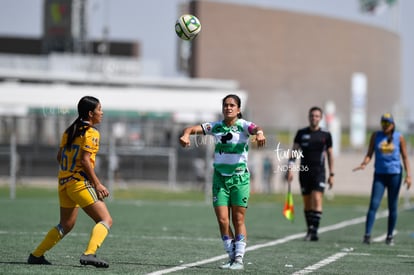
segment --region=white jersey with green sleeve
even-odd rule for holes
[[[215,137],[214,168],[221,174],[225,176],[230,176],[234,174],[239,174],[244,173],[247,169],[249,138],[256,126],[254,123],[242,119],[238,119],[235,124],[229,127],[222,121],[202,123],[201,126],[205,135],[211,135]]]

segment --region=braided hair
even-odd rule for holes
[[[89,115],[89,111],[94,111],[98,104],[99,104],[99,100],[97,98],[90,96],[83,96],[80,100],[77,106],[78,112],[78,116],[76,119],[65,131],[67,135],[67,141],[65,147],[69,151],[76,137],[82,136],[91,125],[87,122]]]

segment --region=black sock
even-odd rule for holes
[[[311,210],[305,210],[304,212],[307,228],[309,232],[309,229],[311,225],[312,215],[311,216],[312,212]]]
[[[322,212],[320,211],[311,211],[311,220],[310,225],[316,233],[319,227],[320,223],[320,221],[322,216]]]

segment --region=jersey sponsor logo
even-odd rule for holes
[[[211,131],[212,127],[212,126],[210,123],[206,123],[205,126],[206,131],[209,132]]]
[[[226,144],[228,140],[229,141],[232,140],[233,136],[230,132],[225,135],[221,136],[221,143]]]
[[[379,150],[384,154],[392,154],[392,152],[393,152],[395,148],[393,143],[389,143],[386,141],[384,141],[379,144]]]
[[[93,137],[92,140],[92,142],[95,144],[93,145],[98,145],[99,143],[99,139],[97,137]]]

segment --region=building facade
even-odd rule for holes
[[[329,101],[336,103],[336,113],[342,123],[344,130],[350,126],[351,108],[351,78],[354,73],[363,73],[367,79],[367,90],[366,107],[368,127],[377,127],[380,115],[386,111],[392,112],[400,99],[401,89],[401,45],[400,38],[397,34],[381,28],[333,18],[251,6],[207,1],[192,1],[189,10],[200,18],[202,25],[202,31],[192,44],[191,75],[198,78],[234,79],[240,83],[240,88],[247,91],[249,96],[248,110],[253,119],[268,128],[275,129],[290,129],[306,124],[307,110],[314,105],[323,106]]]

